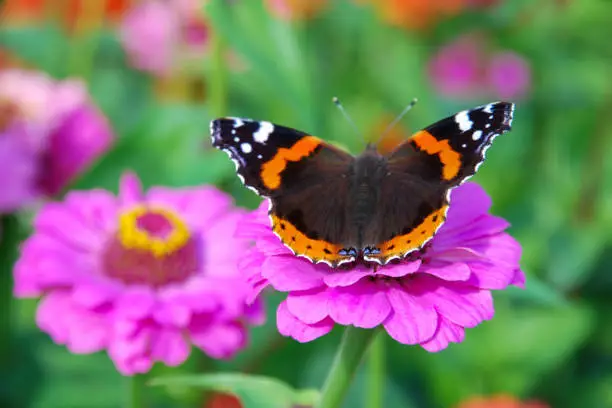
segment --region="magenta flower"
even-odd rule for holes
[[[138,69],[158,75],[168,75],[174,67],[177,59],[182,52],[191,51],[196,54],[201,52],[208,39],[208,27],[199,15],[202,4],[196,0],[145,0],[133,6],[126,15],[121,28],[121,36],[122,42],[132,65]]]
[[[0,213],[16,210],[43,196],[56,195],[110,147],[115,139],[105,118],[89,99],[84,85],[78,81],[70,80],[57,82],[44,74],[18,70],[0,71],[0,156],[0,170],[4,176],[0,180]]]
[[[267,202],[262,205],[240,230],[241,236],[255,240],[255,245],[243,260],[241,265],[247,275],[252,288],[251,301],[268,285],[279,291],[288,292],[286,300],[281,303],[277,311],[277,325],[280,333],[302,342],[308,342],[328,333],[335,324],[372,328],[382,325],[391,337],[403,344],[418,344],[427,350],[434,352],[446,348],[450,342],[462,342],[465,327],[473,327],[493,317],[494,311],[491,290],[503,289],[510,285],[524,287],[524,276],[519,266],[521,249],[518,243],[504,231],[509,225],[505,220],[488,214],[491,202],[482,188],[471,182],[452,190],[450,208],[447,220],[423,254],[400,263],[371,269],[361,266],[346,269],[334,269],[322,264],[315,265],[304,259],[295,257],[272,232],[267,215]]]
[[[490,98],[503,100],[523,98],[528,92],[531,86],[531,69],[525,58],[514,52],[503,50],[487,51],[490,46],[483,36],[469,34],[460,37],[454,41],[443,46],[432,58],[429,64],[429,75],[431,83],[438,93],[448,98],[467,98],[471,99]]]
[[[493,55],[490,61],[488,69],[488,81],[490,89],[494,90],[493,93],[497,95],[499,99],[510,100],[522,97],[528,91],[531,81],[531,70],[526,60],[519,55],[513,52],[505,51]]]
[[[459,97],[469,95],[480,92],[479,87],[483,72],[482,68],[482,62],[481,45],[478,39],[470,36],[465,36],[449,44],[442,47],[432,58],[429,65],[429,72],[432,84],[439,94],[451,97]]]
[[[187,360],[192,344],[214,358],[228,358],[247,345],[246,323],[262,323],[263,313],[259,305],[247,306],[245,300],[249,289],[236,268],[237,258],[246,250],[248,242],[234,238],[234,230],[245,213],[233,207],[229,196],[211,187],[180,189],[154,187],[144,194],[136,175],[123,176],[117,198],[105,190],[75,191],[68,193],[63,203],[47,203],[35,219],[33,235],[25,241],[15,269],[15,295],[19,297],[42,297],[37,314],[37,325],[57,343],[66,345],[72,353],[90,353],[106,349],[120,372],[127,375],[147,372],[157,360],[173,367]]]

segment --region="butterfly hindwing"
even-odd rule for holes
[[[342,247],[338,244],[343,241],[346,232],[344,211],[348,203],[347,180],[343,177],[354,158],[349,154],[324,142],[318,138],[300,131],[266,122],[260,122],[236,118],[224,118],[213,121],[211,125],[213,145],[227,152],[236,164],[238,174],[246,185],[271,200],[270,216],[273,230],[279,237],[296,255],[303,256],[314,262],[324,262],[333,266],[354,260],[354,256],[340,254]]]

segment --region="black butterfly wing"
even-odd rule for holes
[[[485,153],[495,137],[510,130],[513,117],[514,104],[506,102],[496,102],[458,113],[433,124],[415,134],[389,154],[387,162],[388,174],[381,184],[381,196],[388,198],[379,205],[374,225],[378,229],[370,234],[378,238],[375,253],[366,255],[366,259],[384,264],[392,259],[401,258],[412,252],[421,248],[433,237],[445,220],[448,207],[449,192],[474,174],[485,158]]]
[[[272,203],[270,214],[273,230],[279,237],[296,255],[305,257],[314,262],[324,262],[333,266],[354,260],[355,256],[341,252],[347,231],[345,210],[349,195],[346,174],[354,158],[349,154],[324,142],[320,139],[304,132],[270,123],[237,118],[221,118],[211,123],[213,145],[227,153],[236,165],[238,174],[246,185],[262,196],[269,197]]]

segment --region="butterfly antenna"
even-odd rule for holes
[[[345,118],[349,123],[356,133],[362,136],[361,133],[355,123],[349,115],[344,107],[340,101],[339,98],[334,96],[332,99],[333,102],[336,106],[342,113]]]
[[[378,140],[376,144],[378,144],[390,130],[392,130],[397,124],[414,106],[418,101],[418,99],[414,98],[404,109],[387,127],[382,133]]]

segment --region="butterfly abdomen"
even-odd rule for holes
[[[348,220],[351,232],[348,244],[357,248],[363,248],[366,238],[366,232],[370,223],[374,220],[377,209],[381,183],[386,173],[386,165],[384,159],[380,155],[367,151],[362,155],[357,157],[351,169],[349,210],[348,213]]]

